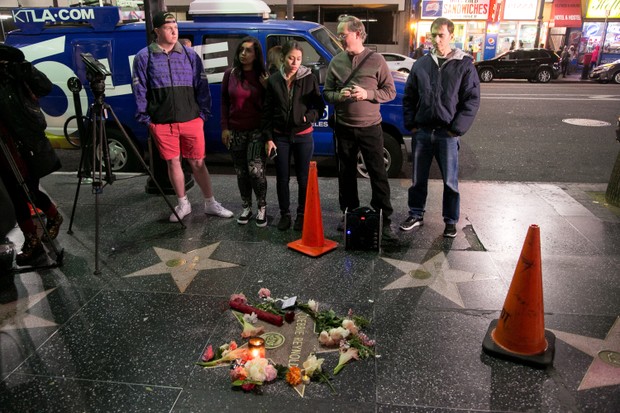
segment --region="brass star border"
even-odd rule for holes
[[[184,293],[187,288],[192,282],[199,272],[203,270],[209,270],[235,267],[239,265],[209,258],[218,247],[221,242],[218,242],[202,248],[190,251],[186,253],[157,247],[153,247],[161,262],[123,277],[133,277],[155,275],[170,273],[180,292]]]

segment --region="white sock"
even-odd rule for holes
[[[187,197],[188,196],[185,196],[181,198],[178,198],[178,204],[180,205],[184,205],[189,203],[189,201]]]
[[[215,202],[215,200],[214,196],[210,196],[212,197],[205,197],[205,201],[206,203],[210,203]]]

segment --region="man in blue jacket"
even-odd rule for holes
[[[480,104],[480,84],[471,56],[459,49],[452,49],[450,45],[454,37],[454,23],[446,18],[437,18],[431,25],[432,52],[415,61],[406,83],[403,105],[405,127],[412,132],[413,142],[413,163],[412,184],[408,192],[409,215],[400,225],[400,230],[409,231],[423,223],[428,187],[429,172],[433,157],[437,160],[442,176],[444,186],[442,215],[445,224],[444,237],[454,238],[457,232],[456,225],[459,219],[460,205],[460,196],[458,188],[458,154],[460,137],[466,133],[473,123]]]
[[[232,217],[233,213],[222,206],[214,199],[210,175],[204,163],[205,150],[204,123],[210,114],[211,100],[208,83],[201,59],[193,49],[183,46],[178,41],[178,28],[174,15],[167,12],[159,12],[153,18],[153,26],[157,39],[147,47],[139,51],[134,60],[132,81],[137,107],[136,119],[148,127],[162,157],[167,163],[169,179],[178,198],[178,205],[174,208],[180,220],[191,212],[191,205],[185,193],[185,180],[181,164],[181,156],[185,157],[191,167],[194,178],[200,188],[205,199],[204,203],[205,213],[226,218]],[[172,214],[169,221],[177,222],[176,214]]]

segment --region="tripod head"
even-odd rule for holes
[[[101,104],[103,99],[105,90],[105,77],[112,74],[106,67],[89,53],[80,53],[81,57],[86,66],[86,77],[90,84],[91,91],[92,91],[96,102]]]

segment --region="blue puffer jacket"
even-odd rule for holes
[[[434,55],[428,54],[415,61],[406,83],[403,101],[404,124],[406,129],[410,130],[423,127],[444,127],[456,135],[461,136],[465,134],[472,125],[480,104],[480,85],[479,78],[471,57],[459,49],[454,49],[448,56],[447,60],[439,67]]]
[[[137,105],[136,118],[139,122],[147,125],[152,122],[158,124],[184,122],[192,120],[199,116],[206,120],[210,114],[211,100],[208,83],[201,60],[194,50],[177,43],[168,55],[155,42],[139,51],[135,57],[133,65],[132,86]]]

